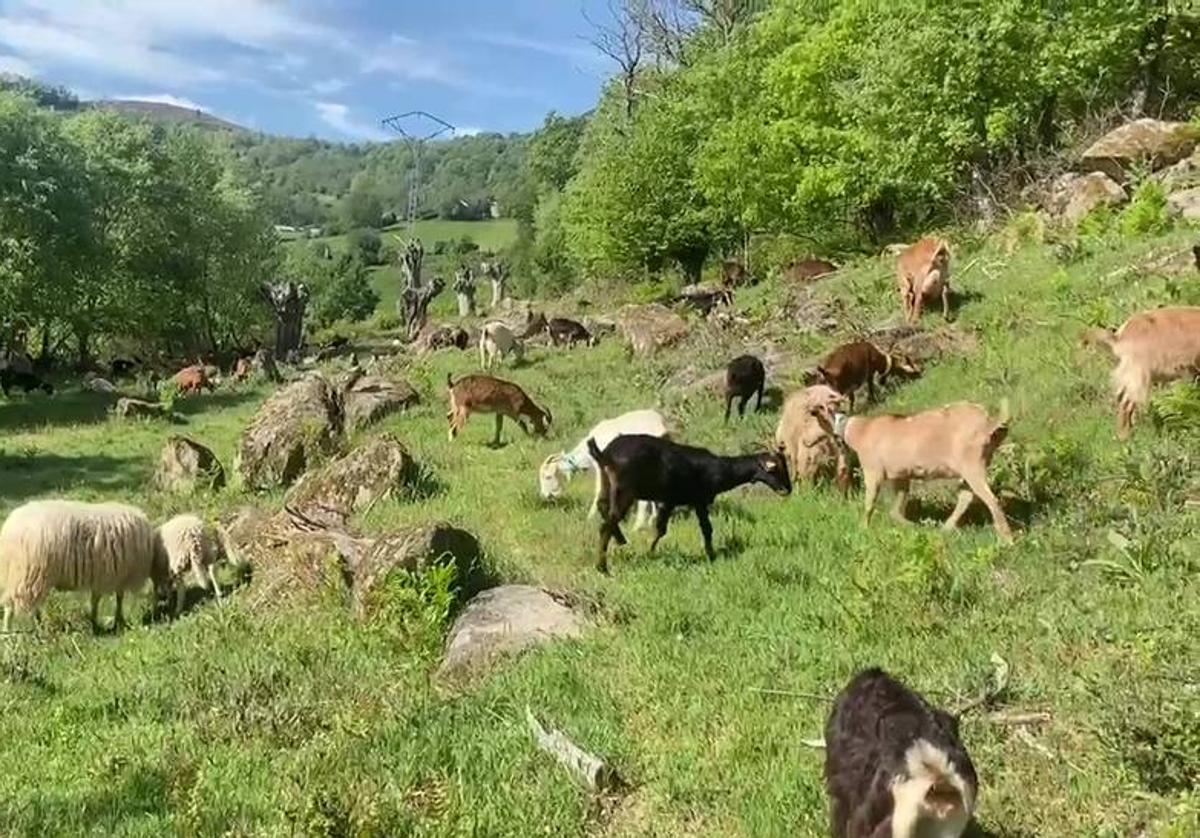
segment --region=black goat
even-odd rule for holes
[[[871,668],[856,675],[838,697],[826,725],[825,782],[831,805],[831,834],[837,838],[914,838],[921,835],[948,838],[961,835],[974,812],[978,782],[972,761],[959,740],[957,722],[951,715],[928,704],[923,698],[880,669]]]
[[[110,371],[112,379],[115,380],[129,376],[135,373],[142,363],[142,359],[136,356],[133,358],[119,358],[113,359],[110,363]]]
[[[764,365],[756,356],[744,355],[734,359],[727,364],[725,383],[725,422],[729,421],[732,403],[735,398],[739,399],[738,411],[740,417],[744,417],[745,408],[751,397],[757,393],[756,412],[760,410],[764,391],[766,373]]]
[[[672,511],[679,506],[689,506],[694,510],[703,536],[707,558],[714,559],[709,509],[717,495],[750,482],[761,482],[783,495],[791,492],[791,483],[785,458],[779,452],[765,452],[753,455],[728,457],[654,436],[634,434],[617,436],[602,453],[592,438],[587,441],[588,451],[600,467],[602,525],[597,567],[607,574],[607,547],[612,538],[622,545],[627,542],[619,526],[633,504],[641,499],[658,504],[655,536],[650,548],[652,552],[666,532]]]
[[[547,330],[553,346],[564,344],[571,346],[579,341],[588,345],[594,345],[595,340],[583,324],[567,318],[551,318],[547,324]]]
[[[30,372],[17,371],[10,368],[0,369],[0,389],[7,398],[12,389],[19,388],[28,393],[39,389],[48,394],[53,394],[54,388],[49,382]]]

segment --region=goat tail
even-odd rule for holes
[[[611,460],[608,459],[596,443],[594,438],[589,437],[587,441],[587,448],[590,455],[600,467],[611,466]]]
[[[1103,346],[1113,353],[1116,340],[1115,334],[1112,330],[1100,328],[1093,328],[1086,331],[1082,336],[1081,341],[1084,345],[1091,346]]]

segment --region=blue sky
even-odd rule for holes
[[[610,67],[588,43],[589,21],[606,18],[606,0],[0,0],[0,72],[15,72],[69,87],[85,98],[136,98],[201,108],[238,123],[271,133],[345,140],[387,139],[378,122],[386,115],[418,109],[438,114],[465,133],[526,130],[537,126],[548,111],[578,113],[592,106]]]

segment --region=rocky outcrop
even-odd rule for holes
[[[1155,173],[1152,177],[1162,185],[1165,192],[1169,193],[1200,186],[1200,150],[1174,164]]]
[[[492,319],[502,320],[514,334],[521,338],[528,338],[545,330],[547,323],[545,316],[541,311],[535,309],[533,304],[529,301],[506,298],[494,312]]]
[[[158,467],[154,479],[154,485],[160,490],[175,493],[191,493],[197,489],[214,490],[222,488],[226,481],[224,469],[214,453],[204,445],[182,436],[172,436],[167,441],[162,450]]]
[[[445,656],[438,673],[441,678],[456,679],[485,670],[500,659],[561,638],[568,638],[580,636],[590,624],[584,616],[552,594],[539,588],[521,585],[507,585],[486,590],[474,597],[453,625],[447,643]]]
[[[382,603],[377,595],[393,572],[420,572],[438,564],[453,563],[459,588],[469,593],[483,586],[479,543],[470,533],[442,522],[407,527],[377,536],[360,536],[338,529],[315,527],[282,513],[271,514],[249,509],[240,511],[223,524],[226,545],[235,561],[253,567],[250,601],[253,605],[285,606],[334,589],[346,590],[356,617],[368,619]]]
[[[1189,221],[1200,222],[1200,185],[1171,193],[1167,199],[1167,208],[1171,214]]]
[[[676,344],[688,335],[688,327],[686,321],[679,315],[659,303],[647,305],[626,305],[617,314],[617,325],[633,352],[640,355],[647,355]]]
[[[1128,201],[1128,195],[1123,187],[1106,174],[1099,172],[1093,172],[1083,175],[1071,173],[1061,176],[1053,185],[1050,198],[1051,210],[1069,224],[1076,224],[1098,207],[1119,205]]]
[[[364,511],[402,487],[415,474],[415,464],[407,449],[394,436],[383,434],[356,447],[348,453],[304,474],[287,494],[285,503],[288,510],[310,521],[328,527],[344,527],[354,513]]]
[[[1121,183],[1126,181],[1131,171],[1139,167],[1147,167],[1154,170],[1176,163],[1192,154],[1200,137],[1200,129],[1189,123],[1163,121],[1149,118],[1144,118],[1125,124],[1103,136],[1084,152],[1081,161],[1081,170],[1087,172],[1101,172]]]
[[[343,418],[339,395],[329,381],[318,374],[311,374],[280,389],[264,403],[242,434],[233,467],[248,487],[258,489],[289,485],[314,463],[333,452],[342,432]]]
[[[388,415],[406,409],[419,403],[419,395],[411,386],[402,380],[375,375],[364,375],[354,380],[344,391],[342,396],[345,430],[354,431],[374,423]]]

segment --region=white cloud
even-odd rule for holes
[[[0,74],[11,74],[28,77],[32,77],[36,75],[36,70],[29,62],[16,56],[6,55],[0,55]]]
[[[470,40],[478,43],[496,47],[537,53],[582,63],[594,64],[601,63],[603,59],[596,50],[583,43],[566,43],[540,40],[507,33],[474,33],[468,36]]]
[[[212,113],[211,109],[193,100],[165,93],[143,94],[119,95],[111,98],[132,101],[165,104],[191,110],[195,110]]]
[[[315,94],[325,96],[340,92],[348,87],[348,83],[345,80],[336,78],[331,78],[317,81],[312,84],[310,89]]]
[[[369,123],[358,121],[351,116],[348,108],[345,104],[333,102],[317,102],[315,107],[322,121],[344,135],[357,140],[384,141],[392,137],[380,127]]]
[[[361,70],[365,73],[385,74],[411,81],[433,81],[449,84],[455,84],[455,76],[445,62],[413,39],[393,33],[384,43],[379,46],[364,59]]]

